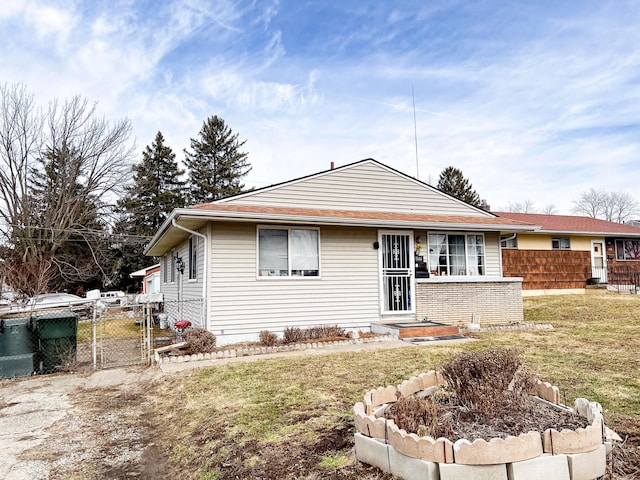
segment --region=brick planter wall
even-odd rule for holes
[[[416,304],[417,318],[421,319],[425,317],[432,321],[462,326],[470,323],[474,314],[480,314],[480,324],[503,324],[523,321],[522,281],[514,279],[500,279],[478,282],[460,280],[452,278],[447,279],[441,278],[436,281],[417,281],[416,288]]]
[[[591,424],[583,429],[559,431],[552,429],[541,432],[530,431],[517,437],[495,438],[488,441],[478,439],[473,442],[463,439],[453,442],[444,438],[435,439],[406,432],[398,427],[394,422],[381,416],[384,409],[387,405],[396,401],[398,391],[406,396],[421,392],[427,394],[443,382],[442,376],[433,370],[408,380],[397,386],[380,387],[366,393],[363,401],[354,404],[356,458],[406,480],[420,479],[435,480],[459,480],[471,478],[505,480],[593,480],[605,474],[607,447],[611,445],[612,432],[604,427],[600,404],[577,398],[573,410],[560,404],[558,388],[545,382],[538,382],[538,401],[551,403],[558,408],[574,411],[586,417]]]

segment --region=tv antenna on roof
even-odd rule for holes
[[[416,168],[416,179],[420,180],[419,179],[419,171],[418,152],[417,129],[416,113],[414,87],[412,82],[412,96],[413,104],[414,126],[414,132],[415,146]]]

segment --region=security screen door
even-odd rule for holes
[[[380,234],[381,275],[382,303],[382,313],[410,313],[414,311],[414,307],[412,299],[413,271],[413,258],[412,233],[405,233],[389,232]]]

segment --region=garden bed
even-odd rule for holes
[[[548,477],[563,480],[594,479],[604,474],[606,469],[606,454],[617,435],[605,427],[599,404],[578,398],[573,408],[560,404],[558,388],[538,380],[532,384],[532,376],[517,373],[510,352],[470,353],[461,361],[446,364],[441,371],[430,371],[408,380],[397,386],[381,387],[370,391],[354,407],[356,430],[356,455],[359,460],[378,467],[401,478],[454,479],[479,475],[483,478],[530,480]],[[497,386],[495,395],[489,391]]]

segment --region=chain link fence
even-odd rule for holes
[[[17,307],[0,312],[0,379],[31,375],[101,369],[140,364],[150,365],[155,347],[172,343],[176,338],[175,322],[187,319],[193,327],[203,326],[203,299],[179,301],[135,303],[133,298],[123,297],[112,303],[100,301],[89,301],[77,306],[28,310]]]
[[[200,299],[190,299],[177,301],[164,301],[164,314],[159,318],[164,319],[165,317],[168,324],[168,327],[175,331],[175,323],[179,321],[186,320],[190,322],[192,328],[204,328],[204,321],[203,308],[204,304],[203,299],[199,298]]]

